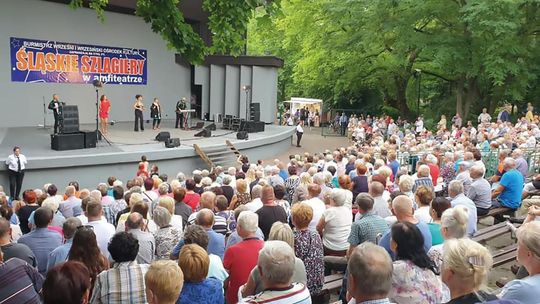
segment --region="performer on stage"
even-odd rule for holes
[[[153,117],[153,130],[160,129],[161,115],[161,107],[158,98],[154,98],[153,102],[150,108],[151,114],[152,119]]]
[[[55,122],[54,125],[54,134],[57,134],[58,132],[59,123],[61,118],[62,109],[62,105],[59,100],[59,96],[57,94],[53,94],[53,98],[50,102],[48,106],[48,109],[52,110],[53,112]]]
[[[16,146],[13,149],[13,154],[9,155],[5,163],[8,167],[8,171],[10,186],[10,195],[12,199],[20,200],[19,196],[22,186],[24,175],[24,171],[27,163],[27,159],[24,155],[20,153],[20,148]]]
[[[108,134],[108,121],[110,109],[111,105],[109,100],[107,99],[106,95],[102,95],[100,99],[99,114],[99,116],[101,120],[101,132],[104,136]]]
[[[176,119],[175,128],[184,128],[185,123],[184,122],[185,117],[184,113],[181,112],[181,110],[186,110],[187,106],[186,103],[187,99],[184,97],[179,101],[177,102],[175,111],[176,113]]]
[[[143,100],[143,96],[139,94],[135,95],[136,101],[133,106],[134,108],[135,118],[134,131],[137,132],[139,131],[139,126],[140,125],[141,132],[142,131],[144,131],[143,118],[143,113],[144,107]],[[138,120],[139,122],[139,124],[138,125]]]

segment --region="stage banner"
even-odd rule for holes
[[[15,82],[36,83],[67,83],[90,84],[95,80],[99,80],[107,84],[132,85],[147,85],[147,51],[143,49],[138,49],[81,44],[10,37],[11,61],[11,80]]]

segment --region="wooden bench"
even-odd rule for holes
[[[498,208],[494,208],[490,209],[488,213],[484,215],[480,215],[477,217],[477,221],[484,218],[497,216],[498,215],[510,215],[516,210],[505,207],[496,207]]]
[[[487,227],[476,232],[472,239],[473,240],[479,243],[483,243],[498,236],[502,235],[508,232],[512,232],[510,228],[510,227],[507,226],[506,222],[503,222],[498,224]],[[516,227],[516,228],[520,226],[519,224],[514,226]]]
[[[493,253],[493,267],[497,267],[501,265],[505,264],[514,260],[517,258],[517,244],[514,244],[503,248],[499,250],[495,253]]]
[[[329,303],[330,299],[330,293],[339,293],[340,290],[343,283],[344,274],[339,273],[337,274],[333,274],[325,277],[325,281],[323,286],[320,292],[316,295],[312,295],[311,298],[313,304],[325,304]]]

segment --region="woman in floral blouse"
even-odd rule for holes
[[[156,246],[156,260],[168,259],[173,248],[178,243],[182,236],[182,231],[177,228],[173,227],[170,223],[171,219],[171,215],[168,210],[161,206],[157,206],[154,210],[153,214],[154,222],[159,226],[159,230],[154,233],[154,235]]]
[[[454,163],[453,158],[454,160],[454,156],[452,152],[446,152],[444,156],[444,166],[441,170],[441,174],[440,174],[443,179],[445,189],[449,188],[448,187],[449,182],[453,180],[455,178],[456,174]]]
[[[294,243],[295,255],[303,261],[305,265],[307,276],[307,286],[311,294],[314,295],[318,294],[324,284],[324,273],[323,250],[323,246],[319,234],[315,231],[307,229],[313,217],[313,209],[308,205],[304,203],[298,203],[292,206],[292,222],[295,227],[294,238]]]
[[[423,248],[424,239],[420,231],[415,225],[408,222],[398,222],[391,227],[391,242],[390,247],[396,256],[396,260],[393,264],[392,286],[389,297],[393,302],[402,304],[423,303],[441,303],[442,297],[442,292],[441,281],[437,278],[433,261],[428,257]]]

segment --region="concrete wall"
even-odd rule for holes
[[[252,103],[260,103],[260,120],[269,123],[273,123],[276,117],[277,107],[276,109],[277,89],[277,68],[253,66],[252,85]]]
[[[238,101],[240,100],[240,68],[237,66],[227,65],[225,74],[226,81],[228,85],[225,88],[225,115],[239,116],[239,112],[240,104]]]
[[[149,117],[149,107],[153,97],[159,97],[162,104],[165,118],[173,118],[176,101],[183,96],[190,97],[190,69],[175,63],[174,53],[169,50],[161,37],[151,31],[151,27],[139,17],[124,14],[105,12],[106,21],[102,23],[97,19],[94,11],[84,8],[73,10],[67,5],[35,0],[2,0],[0,12],[0,92],[2,92],[2,111],[0,111],[0,127],[11,126],[34,126],[43,122],[43,101],[49,102],[53,93],[58,93],[63,101],[79,106],[81,124],[95,121],[95,89],[89,84],[59,84],[11,82],[10,65],[10,37],[15,37],[107,46],[146,49],[148,53],[148,74],[147,85],[134,86],[130,85],[106,85],[99,93],[107,95],[112,103],[110,119],[120,121],[134,120],[132,106],[135,94],[143,94],[148,111],[144,114]],[[49,114],[48,124],[52,123],[52,115]]]

